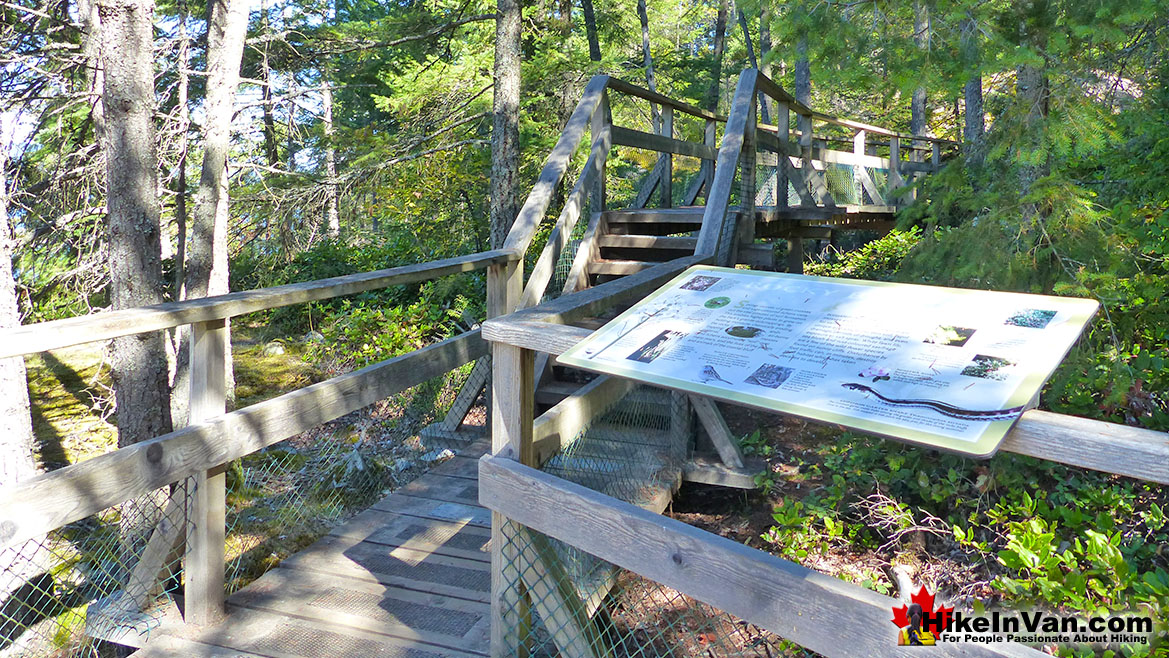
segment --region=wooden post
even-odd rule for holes
[[[737,262],[738,249],[740,245],[753,243],[755,234],[755,205],[756,185],[757,139],[756,131],[757,95],[753,94],[750,98],[742,148],[740,154],[740,206],[738,215],[726,228],[725,243],[720,243],[718,264],[732,268]]]
[[[904,183],[900,171],[901,152],[900,149],[900,138],[893,135],[890,139],[890,166],[888,178],[888,186],[890,194],[895,205],[901,205],[900,197],[894,197],[893,194],[896,190],[902,187]]]
[[[703,167],[705,174],[704,190],[703,195],[704,199],[708,199],[715,174],[716,160],[703,160]],[[712,119],[707,119],[704,128],[704,144],[714,149],[718,149],[717,138],[717,122]]]
[[[534,352],[500,343],[492,343],[491,415],[489,424],[492,429],[492,453],[520,460],[526,449],[531,460],[534,401]],[[491,532],[491,579],[492,583],[490,652],[491,658],[527,658],[526,636],[531,624],[530,606],[519,575],[519,556],[514,541],[518,528],[501,515],[493,512]],[[489,267],[487,287],[487,317],[498,317],[515,311],[522,294],[523,274],[522,259]],[[593,190],[603,200],[604,188],[599,186]]]
[[[812,162],[813,133],[812,122],[812,118],[810,114],[806,115],[799,112],[797,121],[800,132],[799,140],[800,150],[802,178],[805,184],[813,180],[815,174]]]
[[[662,161],[661,179],[659,185],[661,192],[661,208],[672,208],[672,176],[673,170],[672,153],[666,152],[661,155]],[[673,138],[673,120],[674,114],[672,106],[662,106],[662,135],[668,138]]]
[[[934,172],[936,172],[940,167],[940,144],[935,140],[932,144],[932,157],[931,161]]]
[[[607,90],[602,93],[601,98],[591,118],[591,126],[592,138],[594,142],[600,137],[611,132],[612,118],[608,94]],[[591,211],[595,213],[605,211],[607,202],[607,192],[606,183],[607,163],[602,161],[594,186]]]
[[[224,467],[198,473],[195,477],[190,519],[193,526],[189,534],[185,562],[185,609],[187,622],[197,625],[208,625],[220,619],[224,613],[225,591],[225,484]],[[192,324],[190,359],[190,423],[194,425],[224,414],[226,395],[225,360],[228,338],[225,319]]]
[[[864,192],[862,180],[862,171],[864,167],[862,163],[863,157],[866,153],[866,142],[867,134],[865,130],[858,130],[853,138],[854,154],[858,156],[853,166],[854,170],[853,181],[857,196],[857,201],[858,205],[864,205]]]
[[[789,104],[784,101],[776,101],[776,118],[778,129],[778,139],[783,152],[777,154],[776,183],[777,187],[776,198],[776,207],[778,211],[788,208],[788,178],[786,169],[784,165],[788,158],[786,150],[790,139],[790,113]]]

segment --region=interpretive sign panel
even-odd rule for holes
[[[1099,306],[1095,300],[838,279],[698,266],[686,271],[561,356],[561,363],[739,403],[824,421],[893,438],[981,457],[992,456],[1009,430],[1069,350]]]

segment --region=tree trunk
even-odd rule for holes
[[[195,198],[195,215],[191,227],[188,249],[186,285],[186,298],[192,299],[223,294],[229,292],[227,235],[229,216],[228,167],[232,119],[248,16],[248,4],[243,0],[210,0],[208,10],[207,82],[204,104],[203,157],[199,185]],[[189,344],[184,342],[180,347],[175,387],[175,423],[184,427],[187,422],[187,402],[189,387]],[[233,380],[230,350],[225,350],[228,396],[232,398]]]
[[[185,275],[186,244],[188,219],[186,166],[189,147],[188,133],[190,124],[189,97],[189,70],[190,60],[189,53],[190,41],[186,27],[188,16],[186,1],[179,1],[179,31],[180,43],[178,56],[180,68],[177,95],[177,101],[179,112],[179,156],[176,165],[175,211],[176,239],[175,264],[173,278],[173,299],[183,299],[183,286]],[[181,341],[182,331],[176,331],[176,337]]]
[[[326,206],[326,221],[328,236],[335,238],[340,236],[338,189],[337,179],[336,156],[334,143],[335,137],[335,131],[333,111],[334,102],[330,77],[331,72],[327,62],[323,67],[321,72],[323,116],[325,144],[325,150],[326,184],[325,188]]]
[[[589,46],[590,60],[597,62],[601,61],[601,53],[597,31],[597,27],[592,0],[581,0],[586,28],[587,39]]]
[[[35,442],[32,430],[27,380],[23,357],[0,359],[0,486],[12,485],[36,473]],[[0,328],[9,328],[21,325],[18,307],[12,261],[15,244],[7,213],[8,199],[6,175],[7,159],[7,146],[4,141],[7,130],[0,129]]]
[[[105,147],[106,154],[110,284],[112,306],[115,310],[157,304],[163,301],[158,192],[158,161],[155,150],[152,0],[97,0],[102,34],[101,51],[104,77]],[[162,331],[113,340],[112,366],[116,396],[119,445],[128,445],[172,431],[166,352]]]
[[[519,127],[521,36],[521,11],[519,0],[498,0],[495,45],[491,185],[490,224],[491,244],[493,248],[502,247],[517,213],[517,194],[519,150]]]
[[[275,123],[271,68],[269,58],[268,42],[265,41],[261,55],[261,71],[263,86],[262,90],[264,147],[267,164],[275,169],[279,164]],[[262,9],[263,34],[270,35],[268,16],[268,9],[265,3]]]
[[[104,138],[104,109],[101,99],[103,94],[104,78],[100,63],[101,55],[101,32],[97,0],[78,0],[78,9],[84,28],[83,54],[86,61],[86,82],[87,92],[90,96],[91,116],[94,128],[95,143],[101,144]]]
[[[811,84],[810,73],[810,64],[807,52],[808,46],[806,37],[801,37],[797,43],[797,59],[794,72],[794,95],[799,102],[805,105],[810,105]]]
[[[911,115],[910,132],[917,136],[925,136],[927,132],[927,92],[924,85],[918,84],[913,93],[911,103]],[[917,47],[924,52],[929,50],[931,36],[931,21],[929,7],[921,0],[915,0],[914,7],[914,40]]]
[[[728,13],[728,0],[720,0],[719,8],[716,20],[713,45],[714,49],[711,71],[712,82],[707,94],[706,107],[712,111],[717,112],[721,84],[722,68],[722,61],[725,48],[725,38]]]
[[[647,86],[650,91],[656,92],[656,84],[651,51],[649,27],[646,0],[638,0],[637,9],[641,27],[642,47]],[[661,121],[660,112],[657,104],[651,103],[651,121],[655,133],[659,133],[661,128]]]
[[[968,15],[963,22],[960,46],[969,77],[964,86],[964,97],[965,109],[963,139],[963,147],[969,158],[978,158],[981,151],[980,147],[985,130],[981,72],[977,35],[977,27],[972,16]]]

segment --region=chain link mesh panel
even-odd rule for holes
[[[101,638],[116,638],[127,630],[145,635],[162,623],[163,617],[178,616],[174,596],[179,593],[179,576],[188,526],[189,486],[183,482],[121,504],[0,553],[0,656],[113,656],[114,645]]]

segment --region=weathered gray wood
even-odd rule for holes
[[[656,263],[643,261],[629,260],[606,259],[590,262],[588,266],[588,271],[593,274],[601,274],[619,276],[624,276],[642,271],[657,264]]]
[[[684,481],[731,488],[745,489],[749,490],[758,488],[755,477],[759,474],[766,472],[768,468],[766,461],[758,458],[745,460],[745,466],[741,468],[732,468],[722,463],[720,459],[713,455],[707,456],[694,455],[683,467],[683,472],[682,476]]]
[[[246,455],[351,412],[447,372],[486,353],[487,345],[476,330],[378,364],[268,400],[145,442],[139,443],[0,489],[0,548],[5,548],[86,517],[121,502]]]
[[[1000,451],[1012,452],[1094,470],[1117,474],[1169,485],[1169,434],[1163,432],[1036,410],[1031,410],[1024,413],[1001,445]]]
[[[611,247],[684,251],[692,252],[697,244],[697,238],[666,236],[620,235],[609,234],[600,237],[599,242],[600,247]]]
[[[802,205],[808,207],[813,207],[817,206],[817,201],[810,190],[810,184],[807,178],[806,169],[802,167],[798,168],[794,166],[789,158],[784,157],[779,160],[781,170],[785,172],[786,177],[790,180],[793,186],[801,200]]]
[[[729,540],[505,459],[484,457],[480,465],[480,496],[484,504],[537,531],[556,538],[827,656],[904,657],[905,651],[895,644],[889,627],[890,611],[898,601]],[[1043,656],[1040,652],[1018,645],[991,646],[938,644],[932,651],[946,656]],[[848,624],[835,623],[839,619],[854,620]]]
[[[803,262],[804,258],[803,239],[801,236],[795,235],[788,238],[787,269],[788,273],[803,274]]]
[[[727,214],[736,171],[742,153],[752,99],[754,98],[757,73],[754,69],[748,69],[741,74],[732,103],[731,115],[727,122],[721,146],[718,153],[713,180],[708,191],[701,229],[699,233],[696,255],[717,257],[719,244],[724,225],[728,221]]]
[[[744,468],[744,459],[737,442],[730,430],[715,402],[709,397],[697,395],[690,395],[689,399],[703,427],[707,433],[724,464],[733,468]]]
[[[492,346],[493,371],[492,384],[492,453],[509,456],[527,464],[534,464],[533,429],[534,403],[534,353],[523,348],[495,342]],[[498,658],[527,653],[523,646],[515,647],[510,638],[514,636],[522,638],[532,623],[524,583],[507,574],[524,567],[516,540],[518,530],[504,514],[491,513],[492,548],[491,573],[492,592],[491,603],[491,657]]]
[[[533,238],[539,225],[543,220],[553,196],[564,176],[568,165],[593,117],[594,111],[601,103],[610,80],[607,76],[599,75],[593,77],[586,86],[581,99],[569,119],[555,146],[546,161],[537,180],[515,219],[504,245],[504,249],[517,253],[524,253]]]
[[[716,159],[717,151],[708,146],[617,126],[612,126],[613,144],[710,160]]]
[[[456,432],[461,425],[477,399],[487,386],[490,379],[491,371],[490,358],[485,356],[478,359],[444,419],[440,424],[441,429],[448,432]]]
[[[561,292],[562,296],[588,287],[588,264],[593,260],[599,258],[600,254],[597,238],[607,232],[604,217],[605,213],[597,212],[592,215],[578,248]]]
[[[591,117],[591,131],[595,144],[598,140],[606,144],[611,144],[615,138],[608,91],[602,93],[601,98]],[[591,208],[593,212],[603,211],[607,206],[607,157],[609,149],[605,148],[600,154],[598,172],[594,179],[591,192]]]
[[[787,101],[776,101],[777,141],[781,144],[788,144],[790,139],[790,107]],[[776,208],[781,209],[788,207],[788,183],[789,179],[787,167],[782,166],[782,162],[777,164],[776,177],[777,190],[776,199]],[[780,153],[780,160],[787,161],[784,156]]]
[[[904,183],[901,173],[902,160],[900,149],[900,140],[897,136],[890,139],[890,161],[888,178],[889,182],[888,186],[890,191],[903,187]],[[895,199],[899,197],[894,195]]]
[[[190,300],[134,309],[97,314],[0,330],[0,359],[56,349],[73,345],[171,328],[181,325],[227,318],[258,311],[428,280],[457,273],[483,269],[492,264],[516,260],[518,256],[507,250],[496,250],[436,261],[301,283]]]
[[[743,136],[743,145],[739,161],[740,175],[740,203],[739,212],[727,214],[719,247],[719,255],[715,262],[726,267],[733,267],[738,259],[738,249],[740,245],[748,245],[754,242],[755,228],[755,211],[757,148],[756,124],[757,120],[757,96],[753,94],[748,101],[748,107]]]
[[[603,413],[638,385],[633,379],[604,376],[599,376],[557,404],[535,420],[533,430],[534,466],[542,465],[563,448],[576,439],[579,434],[594,418]]]
[[[564,323],[571,322],[579,318],[595,316],[625,300],[643,297],[669,279],[693,265],[708,262],[705,257],[695,255],[680,258],[656,265],[640,272],[546,302],[535,307],[518,311],[507,320]],[[505,322],[501,320],[487,320],[485,327],[493,322]]]
[[[611,224],[653,224],[657,223],[674,224],[692,224],[697,227],[702,221],[704,209],[697,205],[664,209],[656,208],[638,209],[609,210],[604,213],[605,220]]]
[[[510,319],[505,321],[491,322],[484,325],[485,336],[492,342],[502,342],[538,352],[556,355],[562,354],[592,334],[591,330],[557,323],[537,321],[519,321]]]
[[[726,121],[726,117],[704,109],[665,96],[656,92],[650,91],[616,78],[610,78],[609,83],[609,88],[631,96],[637,97],[666,107],[670,107],[692,116],[717,121]]]
[[[667,209],[673,205],[672,199],[673,191],[672,181],[673,177],[673,156],[670,152],[662,153],[661,159],[662,169],[660,177],[661,198],[660,206]],[[674,133],[673,126],[674,120],[673,107],[664,107],[662,113],[661,135],[672,140]]]
[[[643,181],[636,197],[630,207],[637,209],[644,208],[648,203],[653,194],[659,188],[662,178],[662,174],[664,170],[664,161],[665,155],[661,155],[658,159],[649,176]]]
[[[569,243],[588,195],[596,191],[598,181],[603,178],[606,158],[611,145],[610,131],[601,129],[599,135],[594,141],[590,155],[579,178],[571,191],[563,209],[548,238],[547,243],[528,277],[523,294],[519,302],[521,308],[537,304],[542,299],[548,284],[555,273],[556,265],[565,246]]]
[[[184,566],[185,617],[188,622],[200,626],[206,626],[219,620],[224,612],[225,586],[225,562],[226,481],[222,464],[213,464],[194,473],[188,547]],[[195,425],[221,418],[226,410],[226,383],[225,356],[229,347],[225,320],[193,324],[191,336],[190,365],[190,424]]]

